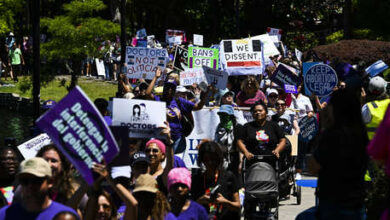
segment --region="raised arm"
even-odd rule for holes
[[[166,126],[162,131],[161,134],[166,136],[166,165],[162,174],[162,178],[164,186],[167,186],[168,178],[168,174],[173,167],[174,163],[174,157],[173,148],[172,146],[173,142],[171,139],[171,131],[168,122],[164,122]]]
[[[197,111],[202,109],[205,104],[207,97],[208,94],[211,88],[211,85],[208,86],[206,91],[201,93],[200,101],[194,105],[193,110],[193,111]]]
[[[155,74],[155,75],[149,85],[146,91],[146,96],[151,99],[154,99],[154,97],[152,93],[155,83],[156,83],[157,79],[161,77],[162,72],[160,68],[157,68]]]

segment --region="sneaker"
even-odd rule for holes
[[[295,180],[301,180],[302,178],[301,174],[300,173],[296,173],[295,176]]]

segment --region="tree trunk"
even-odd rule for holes
[[[33,0],[31,3],[32,20],[33,34],[33,100],[34,118],[34,122],[40,115],[40,0]]]
[[[351,17],[351,0],[345,0],[345,2],[343,10],[343,17],[344,23],[343,21],[344,27],[344,38],[347,39],[351,39],[352,37]]]

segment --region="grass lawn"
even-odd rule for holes
[[[78,84],[93,102],[97,98],[104,98],[108,100],[110,96],[114,98],[117,91],[117,84],[107,82],[93,78],[78,78]],[[67,93],[66,85],[67,87],[70,83],[70,76],[59,76],[61,77],[56,77],[56,79],[52,81],[45,86],[41,86],[41,100],[46,100],[51,99],[57,101],[61,100]],[[32,88],[24,93],[20,89],[23,81],[26,81],[26,77],[21,76],[18,83],[15,83],[8,78],[7,82],[3,80],[1,82],[15,85],[14,87],[0,86],[0,93],[14,93],[18,94],[22,97],[32,98]],[[63,84],[65,82],[65,87]],[[61,80],[63,79],[67,81]]]

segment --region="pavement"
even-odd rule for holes
[[[279,219],[282,220],[294,220],[297,215],[301,212],[305,210],[314,206],[315,206],[315,198],[314,191],[315,193],[315,188],[307,187],[301,187],[301,204],[297,206],[297,200],[295,196],[290,195],[290,199],[283,201],[280,202],[279,209]],[[315,178],[311,177],[304,176],[303,179],[313,179]]]

